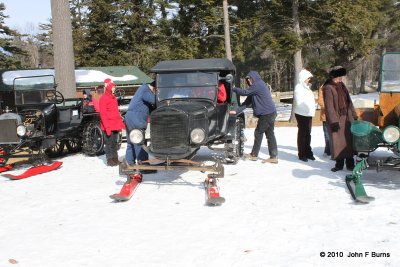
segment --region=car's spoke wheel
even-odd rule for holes
[[[103,133],[100,127],[100,122],[98,121],[93,121],[86,124],[83,131],[83,136],[82,143],[83,151],[86,155],[91,156],[95,156],[104,153],[104,138]]]
[[[73,138],[66,141],[66,144],[65,144],[68,150],[68,152],[72,153],[76,153],[80,151],[81,151],[82,147],[82,140],[81,140],[77,138]]]
[[[237,118],[235,124],[235,134],[231,144],[229,143],[225,144],[225,149],[226,147],[225,154],[225,160],[227,164],[237,164],[239,158],[243,156],[244,146],[244,138],[243,121],[241,118]]]
[[[65,141],[63,140],[56,140],[56,144],[53,146],[45,150],[45,154],[49,157],[52,158],[59,157],[63,154],[65,143]]]

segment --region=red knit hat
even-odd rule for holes
[[[113,87],[115,87],[115,83],[113,83],[112,81],[110,82],[106,85],[106,91],[110,91],[111,92]]]
[[[113,81],[109,78],[107,78],[104,80],[104,84],[108,84],[109,83]]]

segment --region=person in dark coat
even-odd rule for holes
[[[354,166],[354,153],[352,143],[352,135],[350,129],[352,121],[357,120],[357,114],[355,110],[347,88],[343,82],[343,78],[346,74],[346,69],[340,66],[335,66],[329,73],[329,77],[323,86],[323,96],[330,143],[330,150],[332,159],[336,160],[335,167],[330,170],[335,172],[343,169],[345,163],[348,170],[353,170]]]
[[[155,104],[155,82],[149,84],[142,84],[138,89],[131,100],[125,117],[125,121],[127,129],[127,147],[125,155],[125,160],[126,164],[131,165],[144,161],[148,160],[148,154],[140,145],[132,144],[129,139],[129,132],[134,129],[142,129],[144,132],[146,129],[149,115],[153,105]]]
[[[261,146],[263,134],[266,136],[268,145],[269,154],[270,158],[262,160],[262,163],[278,163],[278,152],[276,139],[274,133],[274,129],[275,119],[277,115],[276,108],[271,95],[269,87],[261,78],[258,72],[254,71],[250,71],[246,77],[246,81],[249,86],[246,90],[238,88],[234,88],[233,91],[240,96],[247,96],[246,100],[242,104],[238,109],[237,113],[245,109],[247,105],[252,104],[253,111],[253,115],[257,117],[258,119],[256,128],[254,132],[254,142],[252,150],[250,154],[245,154],[245,158],[255,161],[258,160],[258,156]]]
[[[105,93],[101,97],[99,101],[100,115],[100,124],[101,128],[104,132],[105,146],[105,152],[108,166],[115,166],[119,164],[117,150],[118,152],[118,136],[120,131],[125,128],[122,118],[119,111],[116,97],[114,96],[115,88],[115,84],[111,82],[107,84]]]

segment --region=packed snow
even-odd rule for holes
[[[173,171],[144,175],[143,181],[129,202],[113,202],[108,196],[119,191],[127,177],[118,174],[118,167],[105,167],[105,156],[87,157],[82,154],[72,154],[59,159],[64,163],[60,169],[19,181],[12,181],[0,176],[0,266],[40,267],[45,266],[174,266],[400,266],[400,240],[399,235],[400,213],[400,176],[398,170],[390,169],[378,172],[372,167],[364,172],[363,180],[367,194],[377,199],[369,204],[355,204],[346,187],[344,178],[348,171],[330,172],[335,162],[322,156],[324,143],[322,127],[318,126],[312,129],[312,145],[316,160],[305,163],[297,159],[296,127],[277,127],[276,132],[279,151],[279,164],[272,164],[242,160],[236,165],[225,165],[225,178],[219,179],[221,195],[227,199],[222,206],[205,206],[205,193],[203,184],[206,174],[194,171],[181,172]],[[208,161],[219,155],[204,147],[194,159]],[[246,138],[245,153],[251,152],[254,128],[245,129]],[[392,156],[391,152],[380,150],[373,154],[376,158]],[[266,158],[268,151],[264,139],[259,158]],[[8,173],[19,174],[30,166],[24,165]],[[124,143],[119,152],[120,160],[124,158],[125,147]]]

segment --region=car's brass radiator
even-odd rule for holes
[[[157,153],[178,154],[184,153],[187,151],[189,131],[188,127],[188,118],[185,113],[170,109],[164,109],[162,110],[158,110],[152,113],[151,118],[151,142],[152,150]]]
[[[0,122],[0,144],[20,143],[19,142],[19,138],[16,132],[17,124],[17,120],[13,119],[1,119]]]

